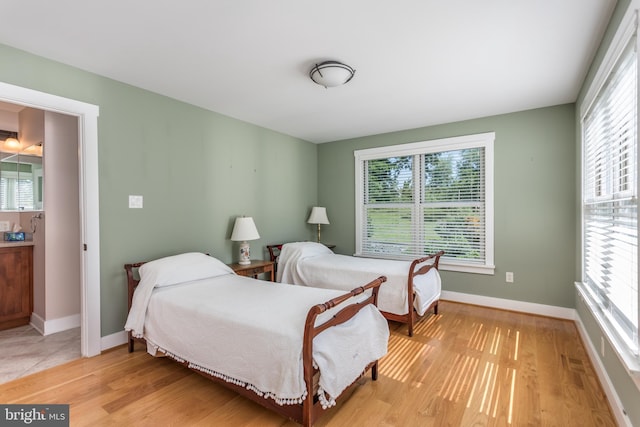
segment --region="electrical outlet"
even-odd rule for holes
[[[143,208],[143,196],[139,195],[129,195],[129,208],[136,208],[140,209]]]
[[[514,273],[512,272],[506,272],[506,279],[505,279],[507,283],[513,283],[514,281]]]
[[[0,231],[10,231],[10,221],[0,221]]]

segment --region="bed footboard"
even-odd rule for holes
[[[295,421],[301,422],[305,426],[310,426],[321,412],[322,408],[318,401],[314,401],[315,395],[313,388],[313,377],[314,373],[312,356],[313,352],[313,338],[330,327],[338,325],[347,321],[353,317],[364,307],[369,304],[377,305],[379,286],[386,281],[386,277],[382,276],[365,285],[354,289],[347,294],[335,298],[322,304],[318,304],[309,310],[305,324],[303,347],[303,361],[304,377],[307,389],[307,396],[303,405],[302,412],[302,419]],[[342,309],[329,320],[318,326],[314,326],[317,316],[351,298],[365,292],[370,289],[372,289],[370,296],[363,301],[351,304]],[[371,370],[373,380],[377,380],[377,375],[378,361],[374,361],[369,367]]]
[[[440,258],[444,254],[444,250],[439,252],[414,260],[409,268],[407,284],[408,288],[408,305],[409,311],[407,315],[406,321],[408,329],[408,335],[413,337],[413,328],[419,317],[414,305],[414,299],[415,295],[414,288],[414,280],[416,276],[427,274],[432,269],[438,270]],[[438,301],[436,301],[430,305],[429,309],[434,308],[434,314],[438,314]],[[432,263],[428,261],[433,260]]]

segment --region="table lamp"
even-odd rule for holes
[[[248,242],[250,240],[255,240],[260,238],[256,227],[252,217],[237,217],[235,221],[231,237],[231,241],[239,241],[241,242],[239,250],[240,252],[240,259],[238,263],[242,265],[246,265],[250,264],[250,246]]]
[[[320,243],[321,229],[321,224],[330,224],[327,215],[325,207],[313,207],[310,215],[308,219],[307,223],[312,224],[317,224],[317,242]]]

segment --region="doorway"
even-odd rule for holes
[[[16,104],[77,117],[78,127],[78,149],[80,228],[82,251],[80,271],[81,283],[81,309],[80,318],[81,354],[84,358],[100,354],[101,348],[100,309],[100,268],[99,245],[99,189],[98,185],[97,120],[99,113],[98,106],[54,95],[0,82],[0,101]]]

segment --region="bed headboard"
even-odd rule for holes
[[[140,280],[137,276],[137,269],[146,262],[139,262],[137,263],[133,263],[125,264],[124,267],[127,277],[128,298],[127,313],[131,309],[133,297],[134,292]],[[128,333],[128,352],[132,353],[134,349],[134,343],[135,339],[132,334],[130,330]],[[143,339],[139,339],[140,341],[144,341]]]
[[[278,270],[277,269],[277,263],[283,244],[274,244],[270,245],[266,245],[269,252],[270,258],[270,262],[271,260],[274,264],[274,269]]]
[[[267,248],[269,252],[271,261],[276,262],[282,248],[283,244],[275,244],[271,245],[267,245]]]
[[[134,276],[138,275],[136,270],[146,262],[139,262],[137,263],[129,264],[125,264],[124,267],[127,276],[128,296],[128,310],[130,310],[132,304],[133,294],[139,282],[139,278]]]

